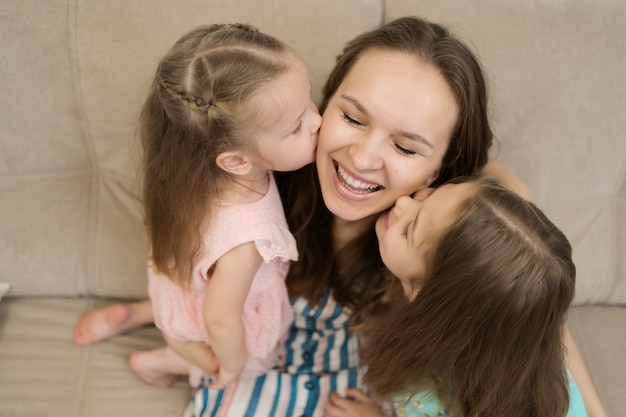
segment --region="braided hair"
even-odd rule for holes
[[[194,261],[200,248],[203,228],[209,221],[211,204],[226,187],[230,175],[217,167],[216,158],[221,152],[251,147],[251,135],[260,123],[261,106],[254,100],[261,88],[287,70],[295,55],[285,43],[246,24],[215,24],[196,28],[181,37],[160,61],[140,117],[140,136],[143,148],[145,220],[154,267],[180,284],[186,284],[190,279]]]

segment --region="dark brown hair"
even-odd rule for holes
[[[248,25],[240,24],[217,24],[195,28],[180,38],[159,63],[151,89],[142,110],[140,122],[140,133],[144,154],[144,194],[145,218],[153,261],[157,269],[183,285],[190,279],[193,263],[201,245],[201,233],[210,216],[211,204],[223,189],[230,176],[216,165],[216,156],[225,151],[250,147],[251,133],[259,122],[259,109],[254,99],[263,87],[286,71],[294,54],[284,43]]]
[[[326,208],[322,199],[314,163],[296,173],[280,174],[282,196],[290,227],[298,242],[301,260],[291,266],[288,283],[292,295],[304,295],[313,304],[329,289],[337,301],[353,310],[354,324],[363,321],[367,317],[383,311],[390,298],[401,293],[395,282],[390,286],[383,274],[373,225],[376,216],[372,216],[370,226],[365,233],[337,253],[334,253],[331,227],[333,216]],[[459,175],[473,175],[486,164],[492,136],[487,117],[487,99],[485,82],[479,62],[470,49],[441,26],[415,17],[406,17],[389,22],[359,36],[346,45],[326,83],[320,108],[322,112],[357,60],[368,50],[377,48],[409,54],[438,69],[452,90],[459,106],[460,114],[435,186]]]
[[[568,407],[568,383],[565,371],[562,333],[567,311],[574,295],[575,271],[568,239],[537,207],[491,181],[477,180],[476,188],[458,208],[458,218],[432,245],[422,288],[414,300],[401,303],[367,334],[363,355],[364,364],[369,368],[363,380],[379,399],[401,395],[407,398],[421,391],[433,389],[451,417],[470,416],[552,417],[565,415]]]
[[[443,159],[440,176],[431,186],[435,187],[457,176],[471,175],[483,167],[487,162],[489,149],[494,138],[488,121],[487,96],[486,84],[480,63],[470,49],[443,26],[415,17],[403,17],[390,22],[370,32],[364,33],[347,44],[339,58],[324,87],[324,97],[319,109],[323,111],[347,75],[364,52],[374,48],[405,53],[415,57],[425,64],[433,66],[440,72],[454,95],[459,109],[459,116],[447,151]]]

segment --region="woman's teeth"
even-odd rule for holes
[[[382,187],[378,185],[371,183],[366,183],[361,181],[354,178],[344,171],[340,165],[337,165],[337,171],[338,177],[343,184],[352,191],[358,193],[364,194],[369,193],[376,191]]]

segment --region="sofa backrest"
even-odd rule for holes
[[[564,232],[572,243],[577,271],[577,303],[626,303],[626,76],[626,3],[618,0],[580,1],[573,0],[541,1],[482,0],[443,2],[435,0],[387,0],[386,18],[418,13],[451,27],[475,46],[490,82],[493,127],[500,144],[492,155],[529,185],[538,204]]]
[[[180,36],[197,25],[223,22],[247,22],[288,41],[305,59],[309,66],[316,98],[340,48],[349,38],[381,22],[382,8],[381,3],[361,0],[300,2],[288,0],[259,1],[255,0],[165,1],[140,0],[134,1],[28,2],[9,0],[1,5],[0,46],[0,108],[0,278],[13,284],[12,295],[84,295],[139,297],[146,295],[145,248],[141,203],[138,198],[137,170],[140,157],[135,134],[137,117],[158,61]]]
[[[41,295],[65,296],[90,295],[133,298],[146,296],[144,231],[137,179],[139,152],[135,135],[137,115],[159,58],[179,36],[197,25],[220,22],[248,22],[289,41],[309,64],[315,100],[336,57],[347,39],[386,20],[406,14],[420,15],[448,25],[475,45],[490,80],[494,128],[501,144],[493,155],[530,185],[538,203],[572,240],[579,274],[577,302],[626,303],[626,202],[625,162],[626,92],[626,6],[619,1],[581,2],[500,1],[328,0],[302,1],[282,0],[136,1],[28,2],[8,0],[0,7],[0,107],[0,280],[13,283],[12,296]]]

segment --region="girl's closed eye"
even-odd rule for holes
[[[300,120],[300,121],[297,126],[292,133],[292,135],[298,134],[302,129],[303,125],[303,120]]]
[[[412,223],[412,221],[408,221],[403,229],[403,233],[402,234],[403,238],[407,238],[408,236],[408,232],[409,228]]]

